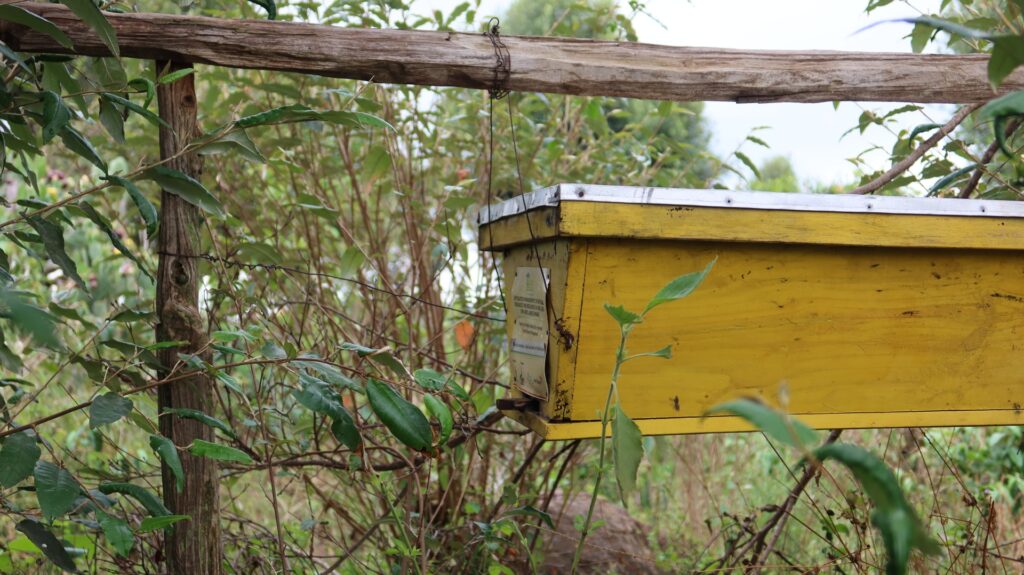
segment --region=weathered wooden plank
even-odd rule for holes
[[[518,91],[684,101],[791,102],[856,101],[897,101],[927,103],[965,103],[983,101],[995,95],[986,80],[986,55],[922,55],[890,53],[755,51],[678,47],[578,39],[502,36],[511,56],[511,70],[506,87]],[[248,20],[233,20],[163,14],[107,14],[118,35],[122,56],[303,73],[388,83],[462,87],[483,89],[494,87],[496,55],[491,41],[480,34],[345,28],[313,24]],[[52,21],[69,34],[79,55],[107,55],[107,49],[92,31],[63,6],[52,4],[20,3],[24,7]],[[0,39],[19,51],[68,53],[50,38],[8,22],[0,22]],[[1024,72],[1016,73],[1004,83],[1004,90],[1024,89]]]

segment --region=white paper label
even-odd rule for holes
[[[549,336],[547,310],[547,289],[549,278],[548,268],[530,267],[519,267],[516,271],[511,292],[511,300],[514,322],[512,333],[510,361],[511,365],[513,387],[526,394],[542,399],[548,399],[548,385],[546,376],[547,360],[547,348]]]

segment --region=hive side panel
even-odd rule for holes
[[[883,425],[927,425],[940,412],[959,413],[948,418],[962,425],[1017,422],[1024,399],[1024,364],[1019,340],[1024,331],[1024,253],[1005,251],[869,248],[703,242],[590,240],[571,419],[592,420],[603,405],[618,339],[618,326],[601,308],[606,301],[638,312],[658,289],[677,275],[701,269],[716,256],[719,260],[704,285],[686,299],[661,306],[632,331],[629,353],[649,352],[671,344],[673,359],[644,358],[626,363],[620,378],[621,405],[634,418],[696,418],[713,405],[743,396],[756,396],[827,427],[868,427]],[[973,424],[969,413],[979,413]]]
[[[562,204],[562,234],[570,236],[607,237],[612,235],[624,238],[819,244],[861,246],[996,249],[1019,250],[1024,244],[1024,218],[970,217],[820,212],[623,204],[573,201]]]

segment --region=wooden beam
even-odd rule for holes
[[[986,55],[933,55],[808,51],[756,51],[677,47],[580,39],[502,36],[512,60],[506,88],[516,91],[683,101],[787,102],[888,101],[928,103],[968,103],[984,101],[995,95],[986,78]],[[377,82],[486,89],[494,86],[496,55],[491,40],[479,34],[406,30],[344,28],[304,23],[225,19],[150,13],[106,15],[117,32],[122,56],[234,67],[304,73]],[[19,3],[23,7],[55,23],[73,39],[76,54],[99,56],[110,54],[97,36],[65,7],[55,4]],[[69,53],[49,37],[9,22],[0,22],[0,39],[18,51]],[[1004,91],[1024,89],[1024,72],[1017,72],[1004,83]]]

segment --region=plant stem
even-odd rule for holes
[[[604,471],[605,453],[605,446],[607,435],[607,428],[609,421],[609,414],[612,404],[612,397],[616,397],[617,406],[617,382],[621,366],[625,361],[626,342],[629,331],[629,327],[620,327],[620,340],[616,356],[616,362],[611,376],[610,383],[601,419],[601,434],[599,442],[599,450],[598,471],[587,513],[578,544],[575,551],[570,573],[574,575],[578,568],[584,544],[589,532]]]

